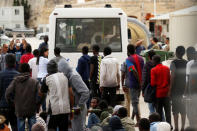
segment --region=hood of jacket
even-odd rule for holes
[[[121,121],[124,126],[128,125],[132,127],[136,126],[135,125],[134,121],[128,117],[124,117],[126,118],[122,118]]]
[[[90,59],[90,56],[88,55],[83,55],[83,58],[87,61],[91,60]]]
[[[155,66],[152,61],[149,61],[145,64],[150,68],[151,68]]]
[[[15,78],[16,81],[19,82],[24,82],[30,78],[30,74],[28,73],[24,73],[20,74],[16,77]]]

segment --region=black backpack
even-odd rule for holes
[[[156,97],[156,87],[152,87],[149,83],[145,89],[144,94],[144,101],[149,103],[153,103],[155,101]]]

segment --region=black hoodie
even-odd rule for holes
[[[150,82],[151,78],[151,70],[154,66],[154,65],[152,61],[148,61],[145,65],[143,69],[142,76],[142,92],[144,95],[144,91],[147,86]]]

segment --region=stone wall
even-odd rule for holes
[[[39,23],[40,24],[49,24],[48,19],[50,14],[53,10],[55,7],[55,5],[59,5],[72,4],[74,8],[75,6],[76,8],[85,7],[104,7],[104,5],[108,3],[112,5],[112,7],[117,8],[121,8],[126,12],[128,16],[137,16],[138,19],[143,21],[146,14],[147,13],[153,13],[154,6],[153,1],[155,0],[85,0],[88,1],[84,4],[76,4],[77,0],[29,0],[30,5],[31,3],[32,10],[30,22],[31,27],[37,27]],[[180,9],[186,8],[195,5],[197,5],[197,0],[157,0],[157,14],[161,14],[166,13]],[[14,0],[0,0],[0,7],[3,6],[12,6],[12,1]]]

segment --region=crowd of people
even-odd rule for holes
[[[170,67],[163,65],[160,56],[155,53],[154,49],[161,49],[157,43],[157,39],[153,38],[149,47],[148,56],[149,60],[145,63],[143,58],[138,54],[146,48],[141,46],[142,41],[138,41],[136,45],[130,44],[127,47],[127,55],[123,63],[119,63],[119,60],[113,56],[112,48],[106,46],[103,51],[103,56],[99,54],[100,50],[99,45],[92,45],[93,56],[88,55],[89,49],[86,45],[82,49],[82,55],[79,59],[76,69],[71,66],[67,60],[61,54],[61,49],[57,47],[54,50],[55,57],[49,60],[48,57],[48,37],[45,36],[44,41],[39,47],[32,52],[31,45],[23,39],[21,44],[19,39],[11,41],[10,45],[4,44],[2,48],[0,61],[0,131],[9,130],[8,123],[13,131],[24,131],[27,129],[34,131],[82,131],[86,130],[95,131],[135,131],[137,127],[141,131],[168,131],[172,130],[179,131],[179,126],[178,119],[181,114],[181,131],[197,130],[196,123],[197,118],[196,109],[197,91],[196,87],[197,75],[197,53],[192,46],[186,49],[182,46],[178,46],[175,51],[176,56],[172,61]],[[141,93],[147,105],[150,113],[148,118],[141,118],[141,114],[139,100]],[[117,92],[119,92],[121,86],[123,90],[125,98],[125,106],[118,104]],[[185,128],[186,115],[189,121],[190,127]],[[171,122],[171,107],[174,118],[174,126]],[[169,51],[169,42],[163,49]],[[186,52],[188,60],[182,58]],[[132,104],[132,111],[129,109]],[[136,117],[136,123],[133,122]]]

